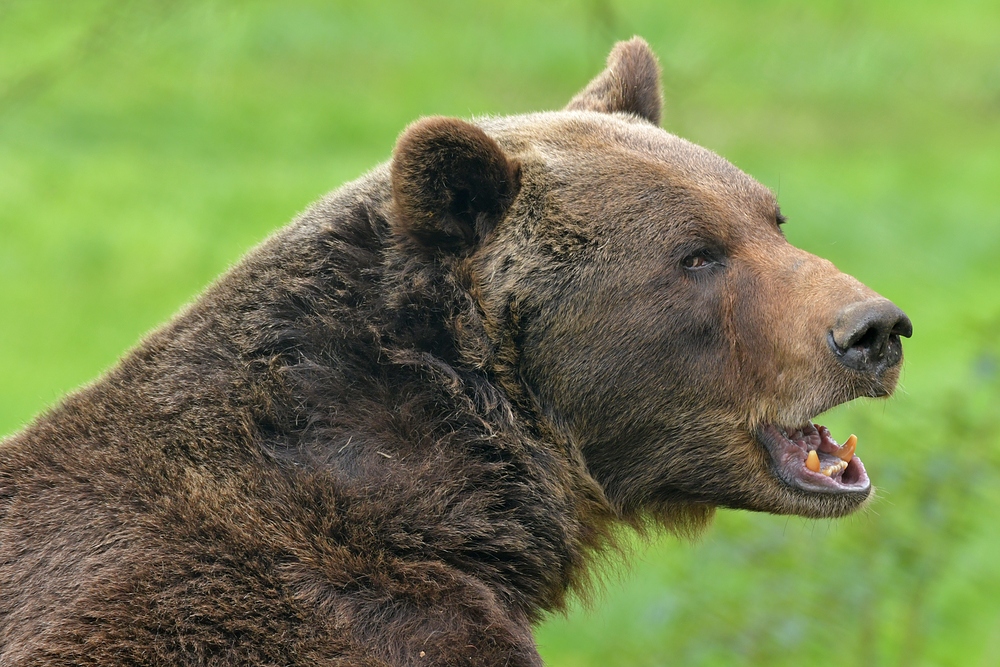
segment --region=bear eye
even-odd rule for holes
[[[682,266],[688,270],[695,271],[720,263],[714,253],[708,249],[701,249],[686,256],[682,261]]]
[[[683,263],[685,268],[692,269],[702,268],[710,262],[703,255],[691,255],[686,257]]]

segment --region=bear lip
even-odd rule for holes
[[[813,472],[806,467],[806,460],[810,451],[816,451],[822,467],[827,467],[842,460],[835,455],[839,447],[825,426],[815,425],[810,421],[803,426],[792,429],[771,424],[761,427],[758,432],[758,438],[770,455],[776,476],[787,485],[806,492],[828,494],[868,494],[871,484],[861,459],[855,455],[848,461],[846,467],[828,476],[820,472]]]

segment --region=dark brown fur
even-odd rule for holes
[[[658,67],[644,41],[616,46],[607,69],[562,112],[470,123],[448,119],[421,120],[402,135],[392,162],[329,196],[255,250],[184,312],[147,339],[108,373],[0,445],[0,665],[538,665],[530,627],[586,580],[586,566],[620,523],[653,519],[683,531],[705,524],[716,505],[819,516],[845,514],[864,500],[817,498],[780,484],[750,432],[767,419],[793,424],[845,399],[891,392],[899,367],[866,376],[844,372],[816,336],[845,304],[874,295],[826,263],[786,244],[777,226],[772,194],[720,158],[655,128],[660,116]],[[706,243],[727,255],[726,272],[692,279],[679,268],[684,255]]]

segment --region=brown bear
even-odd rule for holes
[[[679,532],[697,530],[719,506],[820,517],[848,514],[866,502],[872,487],[852,441],[841,445],[810,418],[857,396],[888,396],[895,386],[910,322],[900,310],[827,262],[787,244],[774,195],[717,155],[660,130],[659,66],[645,42],[635,39],[615,46],[606,69],[561,111],[474,121],[426,118],[404,130],[390,163],[337,190],[257,248],[191,306],[146,339],[101,379],[77,392],[0,445],[0,665],[539,665],[530,627],[585,582],[588,564],[622,524],[656,521]]]

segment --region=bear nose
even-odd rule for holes
[[[857,302],[846,307],[839,313],[836,323],[829,333],[828,342],[841,363],[855,371],[880,372],[899,363],[902,357],[902,345],[899,337],[910,337],[912,333],[912,322],[896,305],[887,300]]]

